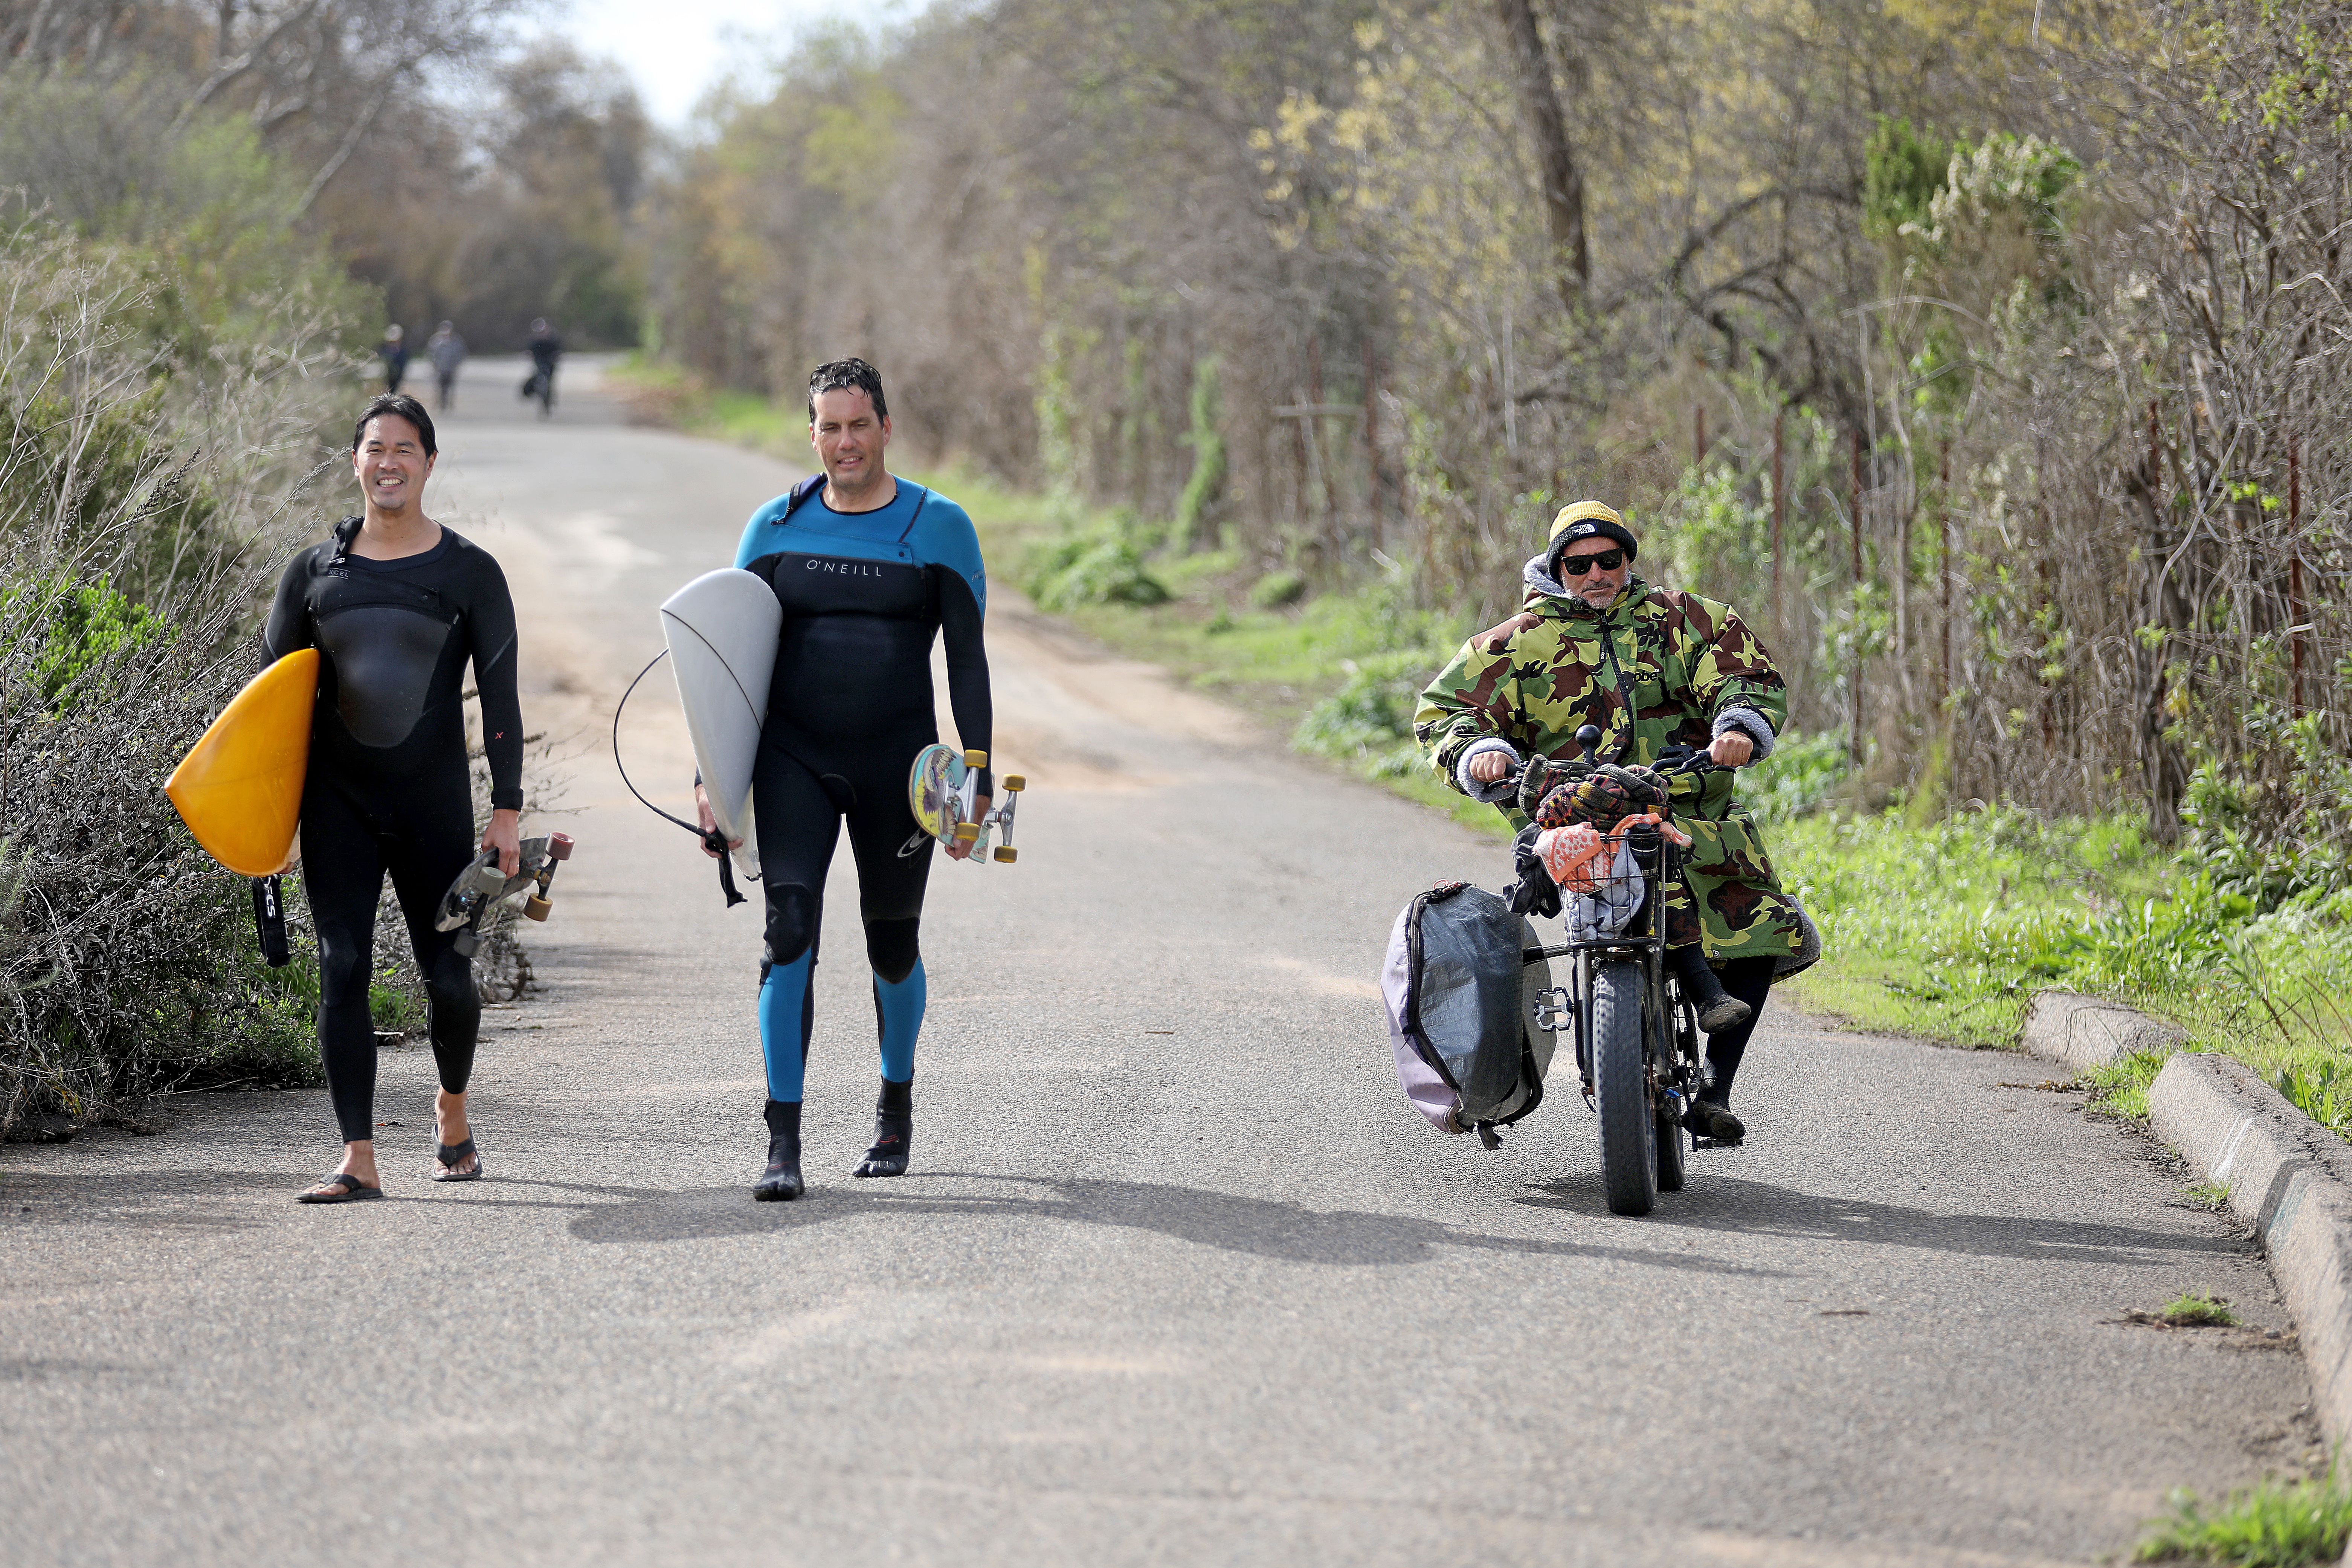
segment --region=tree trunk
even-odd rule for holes
[[[1549,59],[1530,0],[1496,0],[1496,11],[1509,43],[1518,79],[1523,110],[1536,150],[1549,237],[1554,248],[1558,287],[1564,308],[1573,310],[1589,283],[1591,266],[1585,226],[1582,176],[1569,138]]]

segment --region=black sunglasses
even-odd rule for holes
[[[1559,566],[1562,574],[1571,578],[1582,576],[1590,568],[1597,566],[1603,571],[1615,571],[1623,562],[1625,556],[1622,548],[1615,548],[1588,555],[1572,557],[1564,555],[1559,559]]]

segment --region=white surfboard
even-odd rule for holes
[[[684,586],[659,607],[662,626],[698,769],[717,824],[728,837],[742,840],[734,856],[740,867],[751,877],[760,873],[751,799],[752,773],[767,705],[782,622],[782,608],[770,585],[750,572],[728,567],[707,574]]]

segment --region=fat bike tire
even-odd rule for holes
[[[1656,1128],[1646,1086],[1643,966],[1634,961],[1599,963],[1593,970],[1592,1031],[1593,1076],[1604,1187],[1609,1209],[1621,1215],[1642,1216],[1653,1210],[1659,1184]]]

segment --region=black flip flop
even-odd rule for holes
[[[381,1186],[367,1186],[349,1173],[339,1173],[323,1179],[311,1189],[297,1194],[296,1202],[306,1204],[337,1204],[371,1199],[380,1199],[385,1196]],[[333,1192],[322,1191],[322,1187],[339,1189]]]
[[[463,1172],[437,1169],[431,1173],[431,1180],[441,1183],[475,1181],[482,1177],[482,1163],[474,1138],[470,1135],[457,1145],[436,1143],[436,1158],[439,1166],[447,1167],[469,1154],[475,1155],[475,1167],[470,1171]]]

